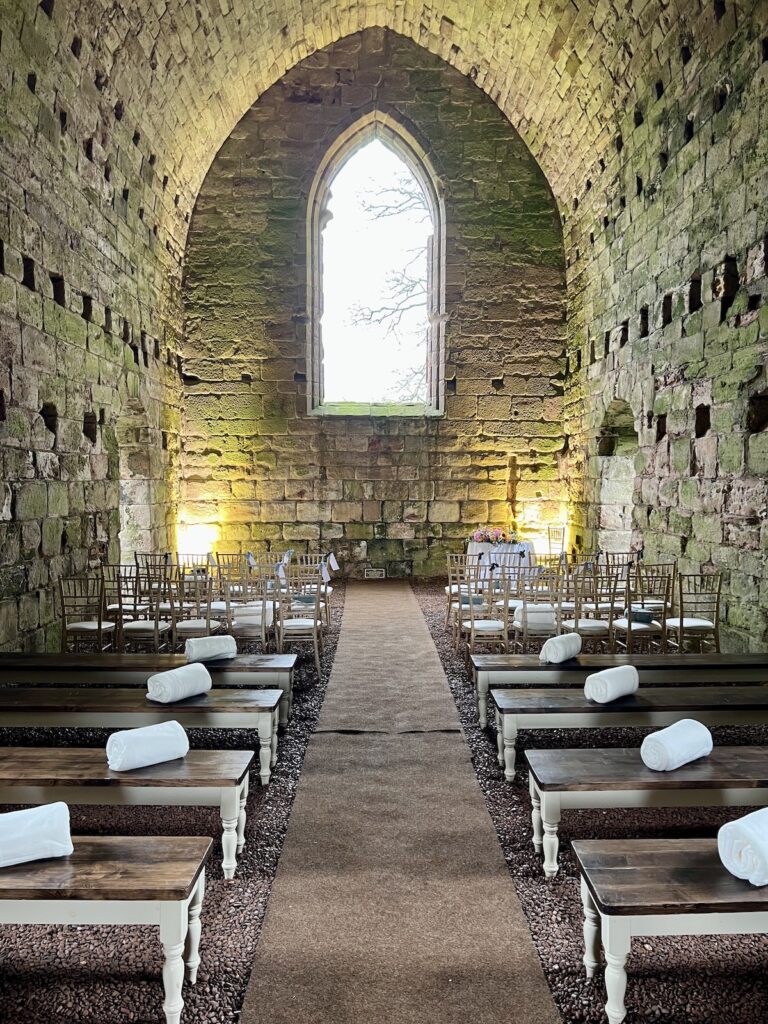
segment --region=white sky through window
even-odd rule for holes
[[[433,230],[424,193],[405,162],[377,138],[356,151],[343,165],[332,182],[328,209],[333,215],[323,231],[323,302],[322,333],[324,356],[324,401],[379,403],[426,402],[427,300],[427,241]]]

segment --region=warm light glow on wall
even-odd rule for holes
[[[569,531],[567,519],[563,507],[556,507],[550,511],[532,503],[526,503],[519,513],[517,523],[517,532],[521,540],[532,541],[535,551],[541,554],[548,554],[550,543],[548,529],[564,529],[564,537],[561,550],[567,551],[569,544]],[[558,554],[560,549],[559,545],[553,545],[552,554]]]
[[[177,529],[177,543],[178,551],[183,554],[201,555],[213,552],[219,538],[219,530],[216,525],[203,523],[191,524],[180,523]]]

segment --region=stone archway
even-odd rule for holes
[[[626,401],[614,399],[608,407],[602,421],[597,441],[597,490],[598,502],[597,541],[599,550],[611,552],[627,551],[631,550],[633,497],[635,477],[635,456],[638,450],[638,436],[632,409]]]

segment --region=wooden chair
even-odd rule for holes
[[[123,629],[124,622],[147,618],[150,606],[148,602],[140,602],[138,591],[138,573],[136,565],[102,564],[100,570],[104,584],[105,598],[105,616],[116,625],[116,648],[123,651],[125,643]]]
[[[549,526],[547,529],[548,553],[551,556],[558,556],[564,551],[565,545],[565,537],[566,531],[564,527],[557,527]]]
[[[173,603],[169,604],[168,591],[173,574],[171,563],[160,556],[161,560],[144,559],[137,572],[137,601],[149,608],[145,616],[124,622],[122,631],[125,650],[149,650],[156,653],[171,648],[173,641]]]
[[[678,615],[668,618],[666,623],[670,643],[682,653],[688,647],[701,652],[709,651],[720,652],[719,626],[722,577],[719,572],[709,574],[678,574]]]
[[[261,565],[235,581],[233,593],[236,600],[229,598],[231,582],[227,581],[227,614],[228,632],[237,639],[252,643],[259,642],[264,652],[268,650],[271,636],[274,630],[276,594],[279,590],[274,567]]]
[[[509,584],[507,575],[502,575],[500,589],[495,586],[492,569],[484,573],[482,567],[478,566],[467,570],[468,590],[459,594],[458,645],[463,648],[465,663],[469,666],[469,657],[482,647],[500,648],[505,654],[509,648]]]
[[[562,617],[561,622],[561,632],[577,632],[586,645],[594,650],[604,650],[610,652],[613,645],[613,622],[617,609],[617,590],[620,583],[624,584],[620,572],[599,571],[595,568],[587,569],[572,576],[570,592],[573,596],[573,617]]]
[[[665,652],[667,645],[666,623],[670,604],[672,577],[665,571],[649,566],[638,566],[627,580],[625,591],[625,604],[624,613],[613,619],[614,649],[624,650],[628,654],[656,651]]]
[[[95,644],[98,651],[114,650],[117,630],[115,622],[107,619],[105,613],[104,582],[101,573],[79,577],[60,577],[58,583],[62,625],[61,642],[61,652],[67,652],[71,641],[73,651],[90,648]]]
[[[219,634],[225,631],[226,623],[226,615],[216,619],[212,618],[211,610],[213,581],[209,575],[201,576],[196,570],[195,573],[172,581],[168,592],[171,599],[170,613],[172,625],[173,647],[181,646],[189,639]]]
[[[546,639],[560,633],[561,607],[560,575],[556,569],[537,566],[517,569],[516,589],[510,592],[512,599],[507,603],[510,607],[515,600],[518,604],[512,611],[512,626],[515,649],[520,653],[527,653],[533,647],[538,650]]]
[[[312,643],[316,668],[320,677],[321,673],[320,658],[323,652],[324,628],[324,618],[322,606],[322,576],[316,569],[290,565],[285,565],[278,577],[279,581],[285,580],[285,586],[279,586],[276,590],[276,605],[278,610],[276,626],[277,653],[282,653],[287,645],[295,643]]]

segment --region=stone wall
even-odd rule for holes
[[[97,79],[98,58],[59,5],[25,2],[1,6],[0,39],[0,471],[0,649],[56,647],[59,634],[53,598],[57,576],[79,574],[105,556],[116,562],[120,556],[120,489],[123,485],[130,508],[122,530],[129,558],[134,547],[173,546],[179,425],[178,296],[180,265],[155,228],[155,209],[163,201],[162,170],[143,146],[128,102],[116,98],[111,83]]]
[[[600,526],[601,458],[598,453],[599,430],[609,403],[621,398],[631,405],[640,447],[634,466],[634,544],[651,560],[677,559],[683,572],[722,571],[727,643],[764,649],[768,632],[768,588],[766,570],[768,543],[768,435],[759,395],[767,390],[768,322],[768,50],[764,3],[698,9],[666,35],[656,34],[645,81],[639,79],[634,99],[616,118],[610,155],[588,169],[564,216],[569,262],[570,330],[566,420],[572,455],[566,468],[572,485],[572,510],[585,546],[593,544]]]
[[[564,292],[561,241],[555,204],[534,159],[496,106],[467,78],[411,42],[384,30],[371,29],[343,40],[303,61],[255,103],[217,155],[201,190],[192,218],[186,266],[184,482],[182,520],[217,524],[220,548],[243,549],[266,542],[275,547],[335,547],[353,572],[370,563],[397,574],[444,572],[444,551],[458,549],[471,526],[488,522],[504,526],[531,506],[554,519],[562,516],[557,454],[561,449]],[[374,105],[405,125],[427,151],[445,188],[447,230],[447,393],[445,418],[319,418],[306,415],[305,381],[306,269],[305,246],[307,194],[322,156],[340,132]]]

